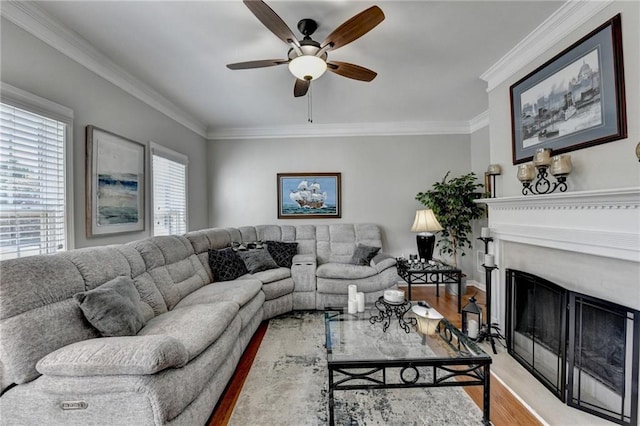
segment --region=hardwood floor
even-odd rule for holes
[[[263,321],[260,325],[244,352],[233,375],[218,402],[207,424],[210,426],[225,425],[227,424],[231,415],[244,383],[247,377],[260,345],[263,339],[267,329],[268,321]]]
[[[267,328],[268,321],[261,324],[244,353],[234,374],[214,410],[207,424],[209,426],[227,425],[229,419]],[[496,426],[537,426],[542,424],[494,377],[491,383],[491,422]],[[425,300],[457,327],[461,327],[461,317],[457,311],[457,297],[446,293],[443,287],[440,288],[440,297],[435,296],[435,286],[412,286],[412,295],[414,300]],[[463,297],[462,306],[466,304],[468,297],[477,292],[476,297],[480,306],[485,307],[485,293],[469,286],[467,292]],[[464,389],[479,407],[482,407],[482,389],[478,387],[469,387]],[[399,288],[407,291],[404,287]]]
[[[491,406],[490,416],[492,424],[496,426],[533,426],[542,425],[511,393],[511,392],[492,376],[490,394]],[[425,300],[453,324],[459,328],[461,327],[461,316],[457,311],[457,296],[450,295],[440,287],[440,297],[436,297],[435,286],[414,286],[412,288],[412,296],[414,300]],[[485,309],[485,293],[468,285],[467,291],[462,300],[462,306],[465,306],[469,298],[475,293],[478,305]],[[482,408],[482,389],[478,387],[463,387],[478,406]],[[400,288],[406,291],[404,287]]]

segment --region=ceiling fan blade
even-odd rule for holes
[[[262,1],[257,0],[244,0],[243,2],[265,27],[275,34],[279,38],[288,44],[293,43],[299,46],[299,43],[292,31],[286,24],[267,4]]]
[[[347,78],[363,81],[369,82],[373,80],[377,75],[377,73],[369,69],[354,64],[336,61],[327,62],[327,69],[330,71]]]
[[[385,19],[384,12],[377,6],[373,6],[354,16],[335,29],[325,40],[322,44],[322,47],[329,45],[328,50],[334,50],[347,44],[359,38],[374,28]]]
[[[306,80],[296,79],[296,81],[294,87],[294,97],[300,97],[306,95],[310,85],[310,80]]]
[[[286,64],[290,61],[287,60],[271,59],[269,60],[260,60],[244,62],[229,64],[226,66],[230,69],[235,70],[257,68],[275,66],[277,65]]]

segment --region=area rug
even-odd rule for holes
[[[234,426],[257,425],[292,426],[328,424],[328,374],[326,364],[324,317],[322,312],[296,312],[270,320],[268,328],[232,414],[229,424]],[[414,388],[385,390],[335,391],[335,424],[340,425],[482,425],[482,412],[461,388]]]

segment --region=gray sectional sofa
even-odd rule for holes
[[[89,425],[205,424],[246,347],[261,321],[294,310],[322,309],[326,306],[346,306],[348,284],[357,284],[369,304],[398,282],[394,258],[379,253],[368,265],[355,265],[350,262],[359,245],[382,247],[381,231],[375,224],[336,224],[332,225],[272,225],[209,229],[191,232],[183,236],[154,237],[121,245],[80,249],[53,255],[43,255],[0,262],[0,382],[3,393],[0,399],[0,425],[40,424]],[[224,249],[236,242],[270,241],[297,242],[297,254],[293,257],[291,268],[279,267],[241,276],[234,280],[215,282],[209,259],[210,250]],[[135,315],[115,316],[116,320],[132,329],[121,334],[110,334],[111,323],[96,323],[104,300],[123,302],[116,308],[131,306]]]

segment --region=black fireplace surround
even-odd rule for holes
[[[638,380],[640,365],[640,312],[620,305],[567,290],[549,281],[526,272],[506,269],[506,336],[508,352],[563,402],[571,406],[622,425],[638,425]]]

